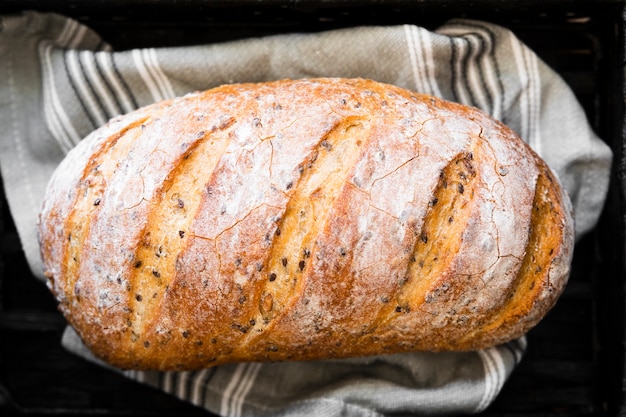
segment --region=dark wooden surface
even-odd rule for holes
[[[623,153],[623,30],[621,1],[557,1],[469,2],[422,1],[362,2],[340,1],[271,1],[263,3],[245,1],[205,3],[194,1],[173,1],[129,2],[65,1],[4,0],[0,5],[0,14],[35,8],[71,15],[93,28],[117,49],[146,46],[185,45],[296,31],[316,31],[363,24],[413,23],[432,28],[451,17],[472,17],[500,23],[510,28],[531,47],[568,82],[585,109],[592,125],[616,152],[616,163],[611,193],[601,222],[597,230],[577,245],[573,273],[568,288],[556,307],[542,323],[530,332],[528,352],[494,404],[484,414],[490,416],[582,416],[623,414],[624,338],[624,213],[621,160]],[[88,414],[166,416],[206,416],[206,412],[79,359],[63,350],[59,344],[64,322],[45,286],[31,276],[19,246],[19,241],[4,199],[0,196],[0,415],[84,415]]]

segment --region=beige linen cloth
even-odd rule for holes
[[[608,185],[611,151],[592,131],[579,104],[565,82],[507,29],[483,21],[451,20],[433,32],[411,25],[351,28],[314,34],[289,34],[210,45],[112,51],[94,31],[65,16],[27,12],[20,15],[0,17],[0,169],[10,207],[29,263],[37,277],[42,275],[36,231],[37,215],[48,179],[66,152],[85,136],[112,117],[159,100],[226,83],[324,76],[369,78],[481,108],[518,132],[555,170],[571,196],[576,213],[576,232],[578,237],[593,228],[602,209]],[[124,372],[125,376],[153,386],[216,414],[226,416],[349,416],[476,414],[489,406],[524,353],[525,339],[473,353],[414,353],[347,360],[267,364],[253,363],[228,365],[194,372]],[[62,343],[73,352],[94,361],[69,327]]]

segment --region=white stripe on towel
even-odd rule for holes
[[[229,417],[240,417],[242,414],[242,410],[245,399],[251,388],[261,367],[261,363],[244,363],[238,365],[230,381],[223,394],[221,403],[220,414]]]
[[[135,109],[132,100],[125,90],[119,77],[114,69],[111,53],[95,53],[95,58],[107,81],[113,90],[115,96],[119,101],[123,113],[127,113]]]
[[[469,25],[465,25],[461,23],[457,26],[448,26],[441,29],[439,33],[451,36],[461,36],[469,42],[476,41],[485,46],[479,59],[475,59],[475,53],[467,72],[471,75],[471,88],[475,96],[483,96],[483,100],[489,101],[483,95],[488,92],[492,98],[492,102],[490,106],[485,103],[479,103],[482,109],[488,112],[496,119],[501,119],[502,115],[503,101],[504,97],[497,79],[500,75],[492,53],[494,47],[492,37],[493,34],[486,28],[481,27],[478,23],[473,22]],[[477,77],[481,74],[485,77],[485,87]]]
[[[39,52],[42,64],[43,76],[43,111],[45,120],[52,134],[65,152],[67,152],[77,144],[81,138],[64,109],[57,92],[51,56],[53,46],[49,44],[41,44]]]
[[[482,398],[474,412],[480,412],[485,410],[494,400],[502,388],[506,379],[506,366],[502,354],[496,346],[488,349],[480,350],[477,352],[482,361],[485,374],[485,390]]]
[[[81,66],[85,69],[85,74],[91,85],[92,85],[105,108],[107,118],[109,118],[119,114],[122,111],[118,107],[113,96],[107,87],[96,65],[95,57],[93,51],[82,51],[79,57],[83,65]]]
[[[162,95],[166,98],[172,98],[176,97],[174,90],[166,75],[163,71],[158,61],[158,59],[155,48],[143,49],[145,61],[148,65],[148,69],[159,87]]]
[[[432,47],[429,32],[411,25],[404,25],[405,36],[407,44],[413,75],[416,91],[420,93],[429,94],[441,97],[441,92],[439,89],[434,73],[435,66],[432,51]]]
[[[514,36],[512,34],[510,38],[513,54],[518,71],[520,86],[520,121],[521,127],[520,136],[541,156],[541,143],[539,123],[540,119],[540,107],[541,93],[540,78],[537,57]]]
[[[160,101],[169,98],[175,98],[174,91],[168,79],[159,66],[155,51],[152,47],[147,49],[136,49],[132,51],[132,57],[134,62],[141,77],[146,85],[152,96],[154,101]]]
[[[147,68],[147,66],[144,61],[142,51],[138,49],[134,49],[131,54],[135,65],[141,78],[142,78],[152,97],[155,102],[163,100],[165,98],[156,84]]]
[[[77,94],[80,94],[81,101],[86,105],[87,109],[86,109],[93,118],[98,127],[106,124],[107,118],[97,101],[96,98],[90,89],[82,69],[79,60],[78,52],[74,50],[68,50],[66,53],[66,57],[69,70],[68,76],[73,80],[73,82],[77,89]]]

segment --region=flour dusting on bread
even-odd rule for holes
[[[507,127],[476,109],[369,80],[324,78],[227,85],[148,106],[114,120],[91,134],[72,150],[51,179],[40,217],[40,243],[50,287],[64,315],[95,355],[120,368],[173,370],[196,369],[237,361],[313,360],[421,350],[473,350],[505,342],[523,335],[551,309],[567,282],[573,247],[573,221],[569,200],[548,166]]]

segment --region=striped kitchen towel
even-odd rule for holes
[[[266,417],[329,416],[357,416],[380,417],[388,415],[451,415],[479,413],[487,408],[495,399],[511,372],[521,359],[526,346],[525,337],[510,343],[476,352],[454,353],[434,353],[422,352],[328,361],[272,363],[243,363],[185,372],[123,371],[126,376],[161,390],[221,416],[235,417],[252,416]],[[64,346],[90,360],[98,362],[82,345],[73,330],[69,326],[64,335]]]
[[[32,12],[0,18],[0,165],[6,195],[29,263],[35,275],[42,276],[36,230],[37,215],[48,179],[64,155],[86,135],[112,117],[159,100],[227,83],[324,76],[370,78],[481,108],[517,131],[555,170],[571,196],[576,213],[576,231],[578,238],[594,227],[604,203],[609,180],[611,151],[592,131],[578,102],[565,82],[507,29],[478,20],[454,20],[433,31],[410,25],[383,27],[358,27],[312,34],[288,34],[209,45],[112,51],[95,32],[73,20],[59,15]],[[300,363],[236,364],[192,372],[124,372],[127,377],[157,388],[222,416],[339,416],[360,416],[477,413],[491,404],[526,349],[523,339],[474,353],[415,353],[345,360]],[[71,328],[67,329],[62,343],[72,351],[94,361]]]

